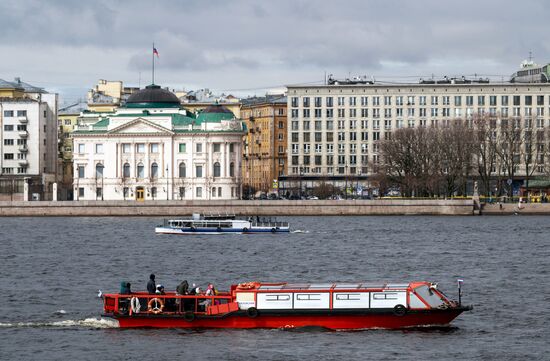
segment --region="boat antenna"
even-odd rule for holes
[[[458,305],[461,306],[461,289],[463,281],[463,279],[457,279],[458,291]]]

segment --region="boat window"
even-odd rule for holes
[[[345,300],[356,301],[354,300],[360,301],[361,299],[360,295],[358,294],[336,294],[336,300]]]
[[[324,284],[312,284],[308,287],[311,289],[329,289],[334,285],[332,284],[326,283]]]
[[[363,283],[361,287],[361,288],[370,289],[380,289],[384,288],[385,285],[380,283]]]
[[[335,287],[335,289],[357,289],[359,286],[359,284],[337,284]]]
[[[373,295],[373,299],[378,300],[398,300],[397,293],[391,293],[385,292],[383,293],[374,293]]]
[[[432,307],[437,307],[441,305],[446,304],[445,303],[436,292],[433,292],[427,285],[423,285],[416,288],[415,291],[419,296],[423,299]]]
[[[266,301],[289,301],[290,299],[290,295],[286,294],[282,295],[273,294],[275,295],[266,295]]]
[[[391,289],[407,289],[409,285],[410,284],[388,284],[387,283],[386,288]]]
[[[309,286],[309,284],[288,284],[283,287],[283,288],[288,289],[307,289]]]
[[[297,294],[296,299],[300,301],[306,301],[306,300],[310,301],[314,300],[317,301],[321,300],[321,295],[319,294],[313,294],[309,293],[307,294]]]

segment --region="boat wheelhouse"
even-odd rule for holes
[[[312,284],[268,283],[250,282],[231,286],[229,292],[221,292],[214,296],[196,295],[177,295],[173,293],[162,295],[135,293],[129,295],[109,294],[104,295],[104,316],[118,320],[120,327],[199,328],[288,328],[313,326],[335,329],[402,328],[424,326],[445,326],[464,311],[470,310],[472,306],[462,306],[460,301],[454,301],[445,296],[432,282],[393,283],[334,283]]]
[[[155,228],[155,232],[161,234],[197,234],[204,233],[213,234],[236,233],[289,233],[289,222],[281,222],[268,217],[250,217],[247,219],[237,219],[235,215],[207,215],[193,214],[192,218],[186,219],[165,219],[163,223]]]

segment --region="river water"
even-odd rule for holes
[[[220,360],[368,359],[387,360],[469,359],[490,360],[549,359],[550,321],[549,267],[550,263],[550,225],[548,217],[505,216],[499,217],[302,217],[287,219],[298,232],[287,235],[156,236],[153,228],[161,219],[137,218],[0,218],[0,288],[2,292],[0,307],[0,359],[35,360],[75,359],[80,360],[175,359]],[[172,291],[182,278],[203,286],[212,281],[220,289],[227,289],[231,283],[255,280],[305,282],[407,281],[424,280],[436,281],[448,295],[456,296],[456,278],[464,278],[463,303],[474,305],[474,311],[460,315],[449,328],[396,331],[374,330],[348,332],[313,329],[283,330],[121,330],[108,320],[100,319],[102,304],[97,296],[98,290],[117,292],[120,281],[129,280],[134,290],[144,289],[150,272],[157,274],[157,281]]]

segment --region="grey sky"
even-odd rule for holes
[[[151,48],[153,40],[161,56],[156,63],[156,83],[182,89],[204,88],[240,94],[262,94],[265,89],[287,84],[323,81],[325,71],[339,77],[366,75],[382,79],[400,81],[407,75],[412,82],[419,77],[482,74],[508,77],[531,50],[538,64],[550,63],[549,23],[550,1],[471,0],[451,1],[435,0],[395,1],[388,0],[326,1],[279,0],[275,1],[218,0],[200,1],[134,1],[2,0],[0,4],[0,51],[2,55],[0,77],[7,80],[19,75],[26,81],[62,93],[67,101],[76,98],[100,79],[122,80],[129,85],[138,85],[141,71],[141,86],[151,82]]]

